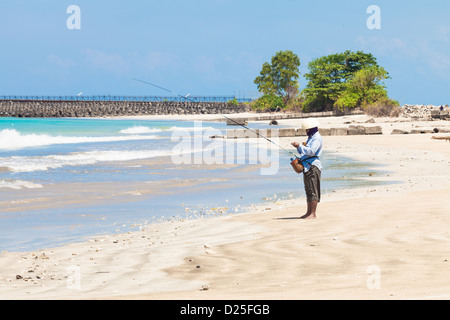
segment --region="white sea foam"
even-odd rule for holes
[[[180,127],[174,126],[167,130],[172,131],[196,131],[213,130],[219,130],[212,127],[204,127],[200,126],[192,127]]]
[[[120,133],[127,134],[138,134],[153,133],[162,132],[162,130],[157,128],[151,128],[143,126],[135,126],[126,129],[120,130]]]
[[[216,130],[218,130],[211,127],[204,127],[200,126],[188,127],[183,127],[173,126],[169,128],[160,129],[158,128],[153,128],[142,126],[136,126],[132,127],[120,130],[119,132],[123,134],[141,134],[152,133],[182,131],[189,131],[187,132],[195,131]]]
[[[0,180],[0,188],[8,188],[15,189],[30,188],[28,189],[42,188],[43,186],[39,184],[33,183],[28,181],[9,179],[2,179],[4,180]]]
[[[0,132],[0,150],[16,150],[31,147],[35,147],[58,144],[72,144],[81,143],[104,142],[134,140],[143,140],[156,139],[159,137],[152,135],[141,135],[119,136],[94,137],[84,136],[52,136],[44,134],[23,134],[14,129],[5,129]]]
[[[22,172],[43,171],[68,166],[92,165],[99,162],[120,161],[136,160],[164,156],[171,156],[174,151],[168,150],[142,150],[140,151],[96,151],[73,153],[62,155],[37,156],[31,157],[15,156],[0,158],[0,166],[14,172]]]

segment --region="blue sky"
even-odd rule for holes
[[[257,90],[252,80],[259,74],[262,64],[270,59],[278,50],[291,50],[299,56],[301,61],[300,87],[307,85],[303,74],[307,72],[307,65],[314,58],[347,50],[362,50],[373,54],[393,78],[386,82],[390,96],[403,104],[450,104],[450,1],[443,0],[415,1],[374,1],[355,0],[333,1],[264,0],[254,1],[214,0],[121,1],[49,0],[6,0],[0,2],[0,95],[75,95],[82,91],[84,95],[110,94],[115,95],[171,95],[165,91],[131,80],[138,78],[169,89],[180,94],[203,95],[250,95]],[[66,11],[70,5],[78,5],[81,10],[81,30],[68,30],[66,22],[70,15]],[[381,10],[381,29],[369,30],[365,24],[370,15],[366,11],[370,5],[377,5]]]

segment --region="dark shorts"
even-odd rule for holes
[[[307,202],[317,201],[320,202],[320,186],[321,172],[316,166],[312,165],[308,171],[303,173],[304,182],[305,190],[307,198]]]

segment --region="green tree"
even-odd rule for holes
[[[281,109],[285,108],[285,105],[283,101],[283,98],[274,94],[265,94],[256,100],[251,104],[252,108],[256,110],[265,112],[266,111],[276,111],[277,109]]]
[[[389,100],[386,88],[382,81],[389,78],[388,74],[383,67],[372,65],[373,66],[365,67],[358,71],[345,83],[343,91],[335,103],[335,105],[340,111],[357,107],[361,107],[364,108],[375,103],[376,102],[381,100],[385,101]]]
[[[300,61],[299,57],[291,51],[287,50],[278,52],[271,58],[271,63],[265,62],[263,65],[259,76],[255,78],[254,82],[261,93],[265,95],[274,95],[284,97],[290,92],[292,92],[292,88],[299,88],[298,81],[300,73],[299,71]]]
[[[229,100],[226,102],[230,105],[238,106],[239,104],[239,103],[236,97],[234,97],[234,99]]]
[[[303,109],[306,111],[316,111],[329,110],[333,109],[335,103],[340,97],[343,91],[347,88],[346,83],[353,77],[355,73],[364,68],[372,66],[378,66],[375,57],[371,54],[360,51],[354,52],[347,50],[347,51],[322,57],[315,59],[308,64],[309,71],[305,76],[308,82],[305,88],[302,92],[304,99]],[[351,101],[356,97],[349,94],[344,100]]]

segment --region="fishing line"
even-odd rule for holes
[[[166,91],[172,93],[176,95],[184,98],[187,99],[186,97],[182,96],[177,93],[167,89],[151,83],[149,82],[134,78],[131,79],[148,85],[150,85]]]
[[[285,148],[276,143],[270,139],[260,134],[256,131],[224,115],[220,115],[222,116],[228,120],[229,120],[242,127],[256,134],[257,136],[265,139],[276,146],[295,157],[295,159],[299,157],[293,153]],[[154,84],[149,82],[134,78],[131,79],[148,85],[150,85],[156,87],[163,90],[174,94],[191,102],[195,102],[186,96],[183,96],[177,93],[170,90]]]

